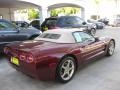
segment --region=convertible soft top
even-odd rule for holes
[[[81,28],[75,28],[73,29],[55,29],[46,31],[41,35],[37,38],[35,39],[37,40],[41,40],[53,42],[60,43],[75,43],[75,40],[72,34],[73,32],[82,31],[84,30]]]

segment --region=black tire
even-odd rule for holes
[[[96,29],[92,28],[90,32],[91,35],[94,36],[95,36],[96,32]]]
[[[114,53],[115,47],[115,43],[112,39],[109,43],[107,50],[107,52],[106,56],[112,56]],[[109,48],[112,48],[113,46],[113,50]]]
[[[56,70],[56,78],[59,82],[64,83],[66,83],[70,81],[73,77],[75,73],[76,69],[76,63],[74,58],[69,56],[68,56],[64,58],[60,61],[60,62]],[[65,80],[64,78],[63,80],[61,73],[63,73],[64,74],[66,71],[65,69],[63,70],[62,69],[62,66],[66,64],[66,62],[69,60],[72,62],[71,67],[73,63],[74,67],[73,65],[74,68],[72,72],[72,69],[71,72],[67,69],[67,71],[68,72],[73,74],[67,76],[69,77],[71,78]],[[68,75],[66,73],[64,77]],[[64,73],[62,72],[62,71],[64,71]],[[67,65],[68,65],[68,64],[67,63]],[[70,67],[70,64],[69,65]],[[65,67],[66,67],[67,66],[65,66]]]

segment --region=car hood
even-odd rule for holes
[[[36,29],[32,27],[27,27],[29,28],[22,28],[19,30],[21,33],[25,33],[34,34],[42,34],[41,30]]]

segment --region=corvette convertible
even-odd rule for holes
[[[15,42],[6,46],[4,49],[4,51],[7,55],[8,56],[10,65],[15,68],[15,69],[24,73],[29,76],[42,80],[57,80],[63,83],[65,83],[71,80],[79,66],[81,66],[99,57],[104,56],[109,56],[113,55],[115,47],[115,40],[111,38],[107,37],[94,37],[86,33],[79,29],[54,29],[56,30],[51,30],[45,31],[42,35],[38,36],[35,40],[24,41],[20,42]]]

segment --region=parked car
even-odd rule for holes
[[[40,26],[41,28],[40,23],[40,19],[35,19],[30,22],[30,26],[34,27],[35,28],[40,30],[41,29]]]
[[[109,23],[110,26],[116,27],[120,27],[120,18],[113,18],[115,19],[111,19]]]
[[[105,28],[105,24],[102,22],[97,21],[93,20],[89,20],[91,19],[87,20],[88,21],[86,22],[93,23],[96,25],[96,29],[101,29]]]
[[[34,23],[34,22],[33,20],[30,24],[24,21],[13,21],[11,22],[19,28],[25,28],[32,29],[40,30],[40,34],[41,33],[43,32],[39,29],[41,28],[37,29],[36,27],[33,27],[33,25],[30,25]],[[39,26],[40,26],[40,25],[39,24]]]
[[[96,31],[96,28],[94,24],[88,23],[84,21],[84,20],[77,16],[63,16],[59,17],[54,17],[46,18],[45,20],[41,25],[41,30],[44,31],[48,30],[49,29],[64,28],[84,28],[82,27],[86,28],[86,31],[91,34],[94,35],[95,35]]]
[[[7,44],[14,42],[12,41],[17,41],[30,40],[35,38],[41,34],[39,30],[35,29],[28,28],[26,29],[22,29],[17,27],[10,22],[6,20],[2,19],[0,19],[0,53],[2,51],[3,47]]]
[[[97,21],[102,22],[106,25],[109,25],[109,19],[105,18],[100,19]]]
[[[25,73],[26,74],[35,78],[37,78],[43,80],[54,80],[56,79],[63,83],[65,83],[71,80],[79,66],[81,66],[86,63],[91,61],[99,57],[101,57],[105,55],[109,56],[113,55],[115,47],[115,40],[112,38],[98,37],[94,37],[86,33],[79,29],[57,29],[53,30],[50,30],[46,31],[34,40],[25,41],[21,42],[16,42],[8,45],[4,48],[4,52],[8,55],[9,59],[9,62],[15,69]]]
[[[28,23],[25,21],[12,21],[13,24],[19,27],[24,28],[28,28],[29,27],[29,23]]]

